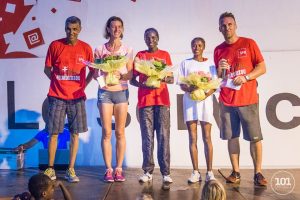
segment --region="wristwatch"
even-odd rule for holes
[[[249,75],[245,75],[244,78],[245,76],[246,81],[249,81],[250,79]]]

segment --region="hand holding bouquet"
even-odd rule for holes
[[[107,73],[105,80],[106,85],[116,85],[120,83],[119,80],[116,75],[118,70],[124,66],[125,66],[128,60],[129,59],[125,56],[115,55],[110,55],[103,58],[104,59],[99,59],[99,62],[95,63],[87,62],[88,61],[83,61],[83,63],[89,66],[100,70]]]
[[[220,86],[221,82],[221,79],[218,79],[212,80],[211,75],[210,73],[198,72],[193,72],[195,73],[190,73],[188,76],[180,78],[181,82],[181,83],[185,84],[192,88],[194,88],[190,93],[191,100],[200,101],[206,98],[205,91],[208,90],[212,89],[216,89]]]
[[[154,59],[150,60],[141,60],[137,58],[135,60],[135,70],[149,77],[146,79],[145,85],[149,87],[158,88],[160,87],[161,80],[162,80],[171,72],[172,68],[168,67],[167,67],[166,63],[165,63],[161,60]]]

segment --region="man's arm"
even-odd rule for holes
[[[37,139],[33,138],[31,140],[23,144],[20,144],[17,148],[16,146],[15,150],[20,151],[26,150],[32,147],[39,142]]]
[[[248,74],[244,76],[239,76],[235,77],[234,81],[232,82],[236,85],[240,85],[247,82],[247,81],[255,79],[262,75],[266,73],[266,68],[265,63],[264,61],[256,65],[254,69]],[[247,79],[246,77],[247,75]]]
[[[249,80],[255,79],[262,75],[266,73],[266,68],[265,63],[264,61],[256,65],[254,69],[248,74],[246,75],[249,76]]]
[[[89,72],[86,78],[86,87],[88,85],[93,78],[94,74],[95,71],[93,70],[89,70]]]
[[[50,80],[51,79],[51,75],[52,67],[46,66],[44,68],[44,72],[49,79]]]

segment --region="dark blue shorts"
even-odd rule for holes
[[[110,91],[99,89],[98,92],[98,105],[104,103],[115,104],[124,103],[128,102],[129,94],[129,93],[128,89],[119,91]]]

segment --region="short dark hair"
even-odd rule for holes
[[[230,17],[234,19],[235,22],[235,18],[234,15],[230,12],[225,12],[221,14],[219,18],[219,24],[220,22],[220,21],[224,19],[226,17]]]
[[[147,28],[144,33],[144,37],[147,36],[145,35],[149,33],[147,32],[154,32],[157,36],[159,41],[159,34],[157,30],[158,29],[156,29],[152,27],[151,28]]]
[[[81,28],[81,21],[78,17],[74,16],[71,16],[67,18],[65,22],[65,26],[66,28],[68,24],[74,24],[78,23],[80,26]]]
[[[197,41],[201,41],[203,44],[205,49],[205,40],[201,37],[195,37],[191,42],[191,47],[193,43]]]
[[[107,40],[108,39],[110,38],[110,34],[107,30],[107,28],[109,28],[111,24],[112,21],[117,21],[121,22],[121,23],[124,28],[124,24],[123,21],[120,17],[114,16],[111,17],[107,20],[105,30],[104,36]],[[123,38],[123,34],[121,34],[121,38]]]
[[[42,173],[38,173],[40,174],[33,175],[29,180],[28,185],[28,189],[31,194],[35,199],[39,199],[41,197],[42,193],[48,189],[48,187],[52,185],[52,182],[50,178],[46,175]]]

